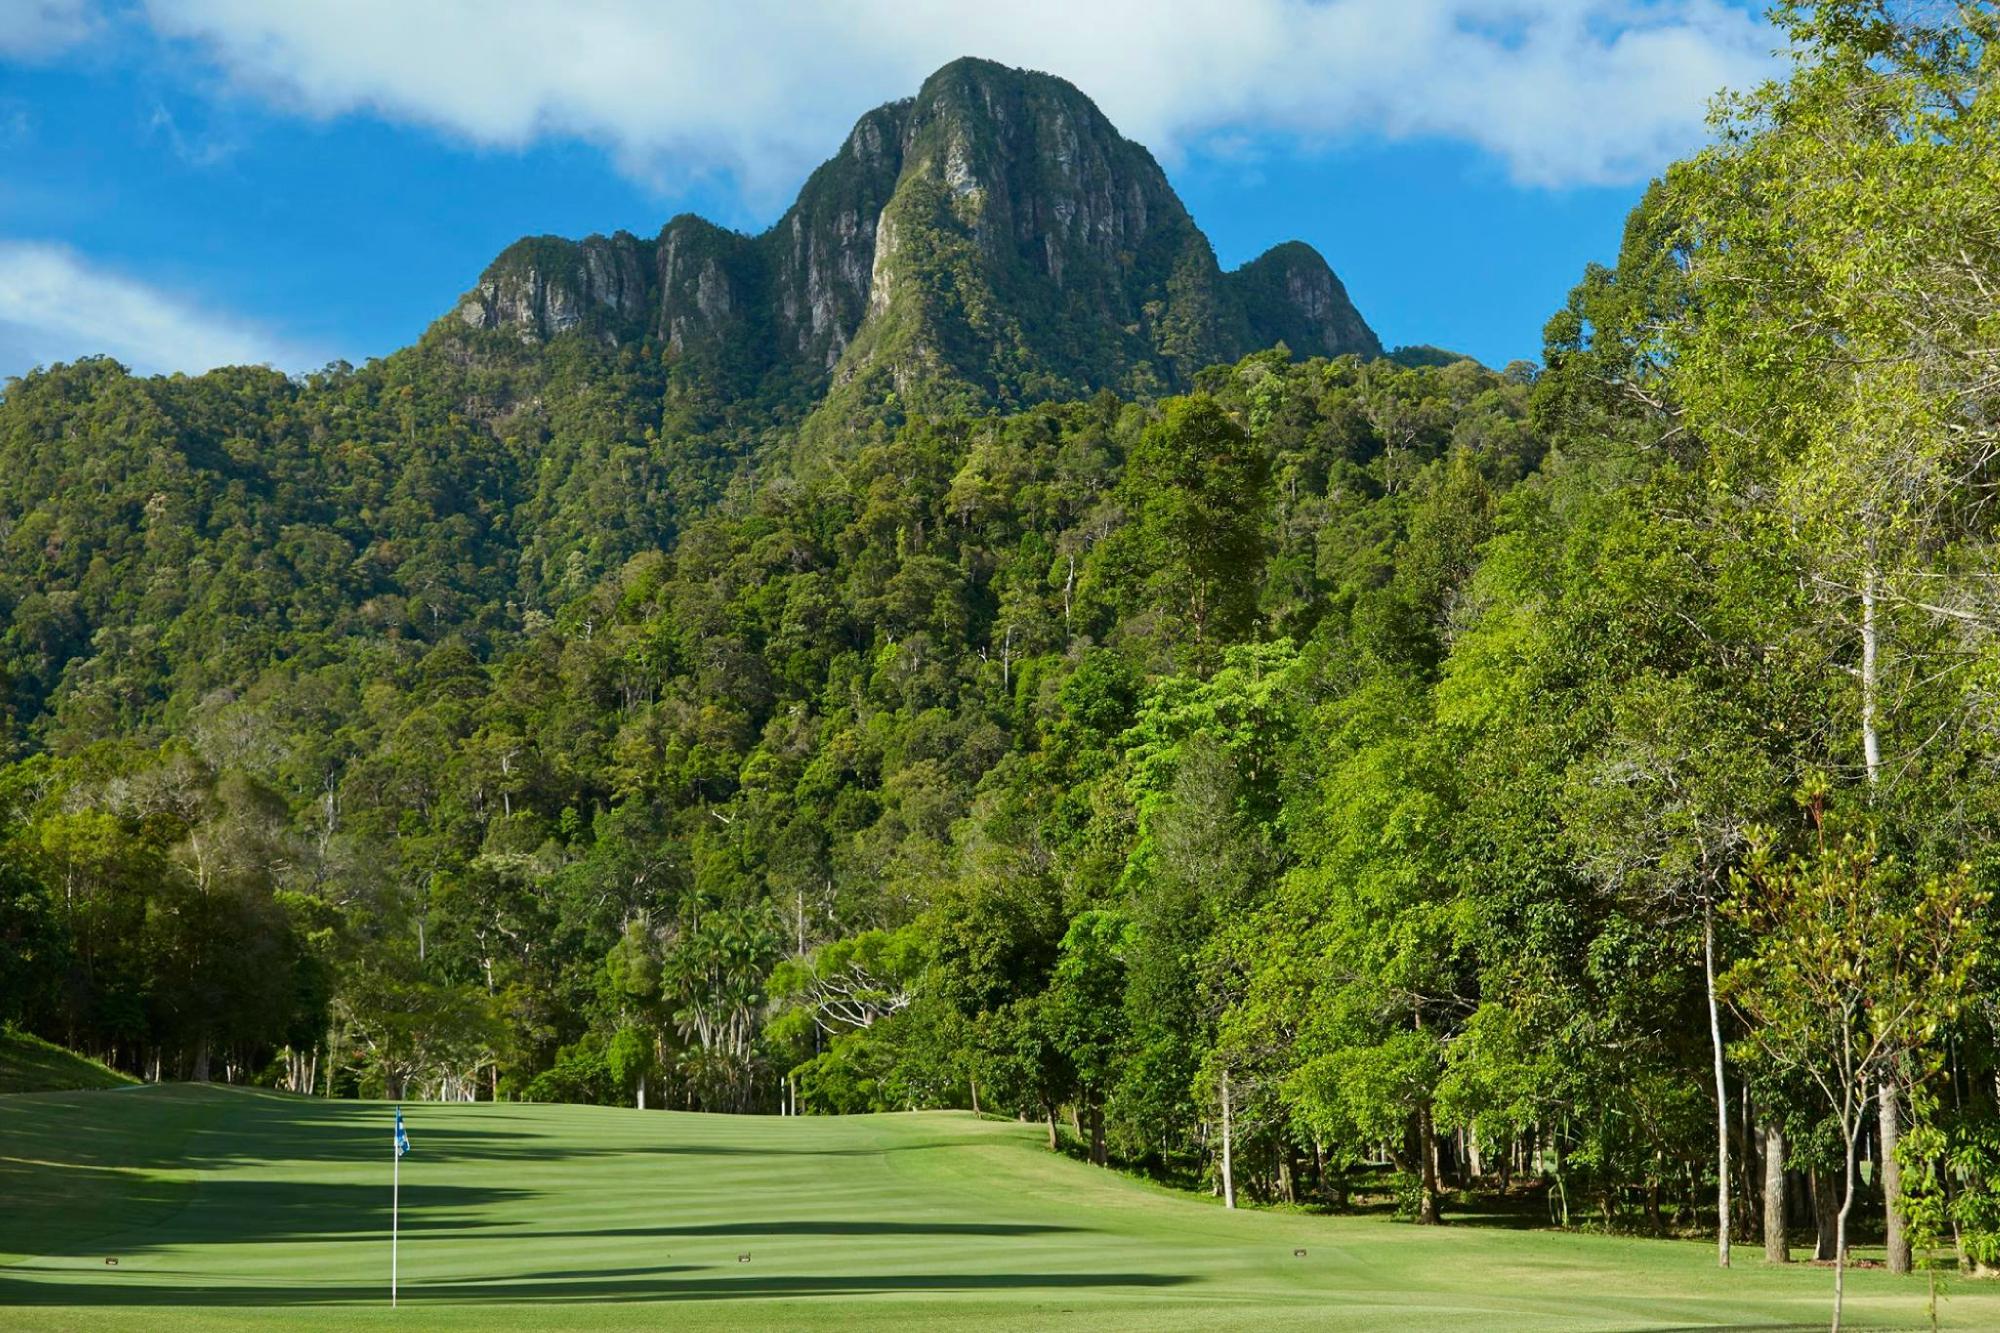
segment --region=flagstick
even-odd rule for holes
[[[392,1142],[392,1309],[397,1307],[398,1291],[399,1190],[400,1163],[401,1149],[400,1142]]]

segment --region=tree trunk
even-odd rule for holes
[[[1426,1102],[1418,1109],[1417,1118],[1418,1123],[1421,1193],[1417,1222],[1426,1225],[1437,1225],[1441,1219],[1440,1210],[1435,1127],[1430,1105]]]
[[[969,1080],[971,1107],[972,1113],[977,1117],[981,1114],[977,1081],[976,1076]]]
[[[1784,1264],[1790,1262],[1787,1234],[1787,1204],[1783,1132],[1774,1121],[1764,1125],[1764,1169],[1763,1236],[1767,1263]]]
[[[1752,1196],[1753,1184],[1749,1176],[1757,1157],[1757,1131],[1752,1114],[1749,1083],[1747,1079],[1739,1086],[1738,1115],[1732,1161],[1742,1163],[1744,1174],[1741,1183],[1745,1193],[1739,1201],[1732,1192],[1732,1221],[1743,1230],[1734,1238],[1751,1239],[1750,1229],[1760,1208]]]
[[[1879,1083],[1879,1127],[1882,1186],[1885,1204],[1887,1264],[1891,1273],[1908,1274],[1912,1267],[1912,1250],[1905,1232],[1899,1162],[1896,1153],[1900,1135],[1899,1091],[1893,1075],[1885,1075]]]
[[[1058,1118],[1058,1111],[1053,1103],[1047,1103],[1045,1107],[1048,1132],[1048,1148],[1053,1153],[1059,1149]]]
[[[1836,1257],[1834,1263],[1834,1300],[1831,1333],[1840,1333],[1844,1290],[1844,1275],[1847,1264],[1847,1224],[1854,1198],[1857,1172],[1857,1148],[1858,1126],[1843,1124],[1845,1141],[1845,1174],[1843,1194],[1836,1221]]]
[[[1099,1166],[1105,1166],[1108,1162],[1105,1134],[1105,1119],[1101,1097],[1093,1095],[1089,1109],[1090,1133],[1090,1156],[1093,1163]]]
[[[1221,1168],[1225,1208],[1232,1209],[1236,1207],[1233,1173],[1233,1136],[1231,1094],[1228,1075],[1224,1069],[1220,1083],[1222,1120],[1222,1141]]]
[[[211,1065],[210,1042],[205,1032],[198,1040],[194,1060],[191,1081],[202,1083],[210,1082]]]
[[[1810,1191],[1814,1208],[1816,1229],[1815,1260],[1821,1262],[1832,1261],[1839,1252],[1835,1223],[1838,1207],[1838,1202],[1834,1183],[1827,1172],[1816,1169],[1810,1175]]]
[[[1705,986],[1712,1050],[1717,1119],[1717,1190],[1718,1224],[1717,1254],[1719,1267],[1730,1267],[1731,1219],[1731,1197],[1728,1098],[1716,987],[1713,909],[1705,900],[1702,908]]]

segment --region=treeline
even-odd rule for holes
[[[40,966],[15,970],[33,1024],[136,1069],[194,1077],[213,1055],[256,1073],[279,1051],[330,1050],[314,1086],[480,1088],[586,1098],[634,1095],[636,1079],[605,1072],[614,1036],[635,1024],[654,1029],[655,1096],[709,1107],[769,1106],[800,1052],[769,1045],[771,971],[855,932],[908,928],[959,878],[968,818],[1011,785],[1030,784],[1053,737],[1109,773],[1145,694],[1199,686],[1232,647],[1264,633],[1302,636],[1391,573],[1405,510],[1450,504],[1442,489],[1513,485],[1538,459],[1523,385],[1462,362],[1444,369],[1289,362],[1280,351],[1211,373],[1212,393],[1153,407],[1103,398],[1006,417],[887,428],[807,482],[781,475],[689,524],[671,552],[641,550],[564,601],[482,607],[429,638],[429,615],[379,623],[337,601],[318,619],[298,613],[313,577],[269,559],[255,531],[285,494],[243,504],[246,522],[172,531],[172,564],[129,553],[85,636],[98,651],[65,661],[44,707],[22,692],[28,754],[5,772],[10,841]],[[193,420],[235,374],[139,383],[98,362],[17,381],[4,410],[46,475],[51,440],[133,482],[120,487],[57,486],[12,532],[50,530],[49,511],[95,507],[101,526],[177,472],[196,495],[229,487],[156,442],[71,432],[49,402],[137,393]],[[186,587],[231,554],[266,577],[266,601],[226,622]],[[70,580],[45,565],[21,599],[83,604],[94,557]],[[1071,908],[1115,894],[1122,849],[1108,847],[1071,895]],[[249,944],[211,949],[222,927],[180,904],[232,917],[266,960],[251,968]],[[306,404],[382,373],[375,368],[283,390]],[[124,594],[133,581],[176,599],[164,626]],[[326,504],[316,536],[383,518]],[[201,655],[127,650],[152,636],[205,645]],[[499,557],[466,575],[498,583],[517,562]],[[284,957],[298,980],[258,996]],[[69,550],[72,520],[33,549]],[[100,687],[118,681],[114,721]],[[190,977],[191,1000],[161,983]]]
[[[1634,211],[1617,267],[1591,270],[1549,326],[1543,369],[1250,357],[1160,404],[1100,398],[989,417],[879,419],[828,449],[679,403],[656,347],[518,349],[447,330],[388,362],[293,383],[258,371],[140,382],[101,362],[15,381],[0,408],[0,598],[20,757],[0,778],[8,1014],[133,1071],[258,1078],[317,1093],[527,1097],[770,1112],[964,1106],[1069,1124],[1088,1155],[1234,1194],[1338,1202],[1385,1161],[1409,1214],[1435,1221],[1455,1188],[1542,1184],[1559,1220],[1745,1235],[1815,1222],[1830,1258],[1864,1199],[1886,1221],[1891,1259],[1953,1244],[1966,1265],[2000,1262],[1999,982],[1985,948],[1995,876],[1995,392],[2000,383],[2000,166],[1983,5],[1922,22],[1884,4],[1785,9],[1802,55],[1785,80],[1724,105],[1717,146],[1673,170]]]

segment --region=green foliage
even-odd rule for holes
[[[1110,175],[1157,175],[1054,82],[952,66],[913,104],[878,112],[800,198],[801,229],[866,214],[894,233],[879,310],[848,344],[804,344],[754,302],[701,312],[700,291],[791,281],[771,244],[675,220],[679,328],[584,320],[585,336],[442,324],[408,353],[295,381],[255,370],[151,381],[90,361],[16,381],[0,408],[0,673],[13,691],[0,787],[0,1001],[15,1020],[131,1070],[241,1077],[274,1067],[318,1090],[650,1102],[703,1110],[839,1112],[965,1105],[1075,1131],[1089,1157],[1193,1185],[1218,1178],[1225,1079],[1237,1191],[1250,1200],[1343,1204],[1360,1181],[1390,1178],[1410,1214],[1431,1222],[1454,1191],[1527,1183],[1565,1223],[1703,1231],[1742,1189],[1743,1096],[1823,1188],[1884,1078],[1920,1107],[1903,1145],[1913,1227],[1992,1261],[1997,985],[1985,948],[1996,868],[1993,366],[1992,99],[1966,39],[1863,4],[1785,11],[1803,43],[1795,70],[1726,109],[1720,142],[1646,192],[1614,268],[1591,268],[1547,327],[1546,369],[1494,372],[1442,353],[1297,361],[1282,347],[1218,365],[1307,259],[1284,248],[1228,283],[1179,213],[1133,253],[1017,252],[989,242],[1051,190],[1043,146],[1067,124]],[[639,242],[614,237],[507,259],[581,283]]]
[[[1755,941],[1725,980],[1725,992],[1754,1016],[1757,1042],[1774,1060],[1807,1070],[1828,1086],[1832,1100],[1865,1101],[1867,1086],[1933,1040],[1966,1002],[1983,947],[1980,922],[1991,893],[1972,885],[1968,868],[1913,880],[1870,839],[1847,832],[1823,841],[1813,854],[1777,861],[1765,839],[1754,843],[1728,908]]]
[[[1117,1078],[1125,1052],[1127,1032],[1123,1002],[1126,989],[1126,955],[1131,943],[1132,927],[1121,913],[1098,909],[1077,916],[1064,935],[1047,991],[1043,1017],[1057,1053],[1069,1064],[1092,1118],[1093,1158],[1103,1164],[1104,1152],[1101,1118],[1104,1099]]]
[[[1198,396],[1167,401],[1159,420],[1142,432],[1129,454],[1120,492],[1130,523],[1104,552],[1107,580],[1123,586],[1119,602],[1144,625],[1152,626],[1150,637],[1199,665],[1213,659],[1217,645],[1242,637],[1254,619],[1269,466],[1267,453],[1213,399]]]
[[[527,1081],[521,1093],[526,1101],[613,1105],[623,1103],[626,1080],[621,1075],[630,1072],[617,1048],[615,1037],[610,1051],[592,1037],[560,1049],[553,1064]]]
[[[1778,861],[1764,839],[1756,840],[1736,881],[1730,911],[1749,931],[1752,944],[1722,981],[1723,992],[1748,1015],[1757,1052],[1779,1069],[1804,1075],[1818,1090],[1824,1108],[1838,1124],[1846,1160],[1836,1245],[1844,1252],[1856,1175],[1855,1143],[1872,1096],[1934,1071],[1938,1037],[1973,997],[1973,981],[1985,944],[1984,913],[1992,894],[1973,885],[1967,867],[1914,879],[1870,837],[1845,832],[1831,837],[1823,825],[1814,851]],[[1944,1216],[1932,1165],[1917,1171],[1915,1209],[1891,1199],[1914,1222],[1914,1243],[1935,1244]],[[1920,1129],[1914,1154],[1944,1146]],[[1845,1285],[1837,1267],[1834,1303],[1837,1324]]]

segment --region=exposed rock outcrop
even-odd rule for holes
[[[914,97],[866,113],[775,225],[753,238],[683,214],[648,242],[624,233],[572,242],[549,236],[520,241],[498,257],[458,306],[458,319],[473,329],[509,331],[528,344],[577,333],[611,340],[652,339],[689,365],[729,367],[736,393],[774,382],[921,398],[931,391],[953,401],[1019,402],[1111,387],[1141,392],[1182,387],[1199,367],[1283,342],[1297,355],[1381,354],[1380,344],[1325,261],[1307,245],[1292,241],[1227,275],[1150,153],[1122,136],[1082,92],[1054,77],[967,58],[937,71]]]
[[[506,249],[487,269],[474,289],[462,298],[456,312],[464,323],[476,329],[506,329],[527,342],[540,341],[582,326],[622,331],[643,322],[652,302],[650,278],[651,245],[621,231],[609,237],[593,236],[578,242],[550,236],[523,239]]]

